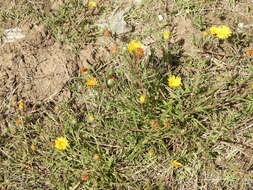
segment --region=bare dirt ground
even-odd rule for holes
[[[0,50],[1,57],[0,58],[0,77],[2,81],[0,88],[0,101],[9,96],[14,96],[31,101],[31,102],[42,101],[47,99],[51,99],[55,96],[59,94],[64,98],[68,97],[70,93],[60,93],[66,83],[73,75],[73,74],[77,69],[77,58],[69,49],[51,40],[46,30],[43,26],[33,28],[27,35],[26,38],[18,41],[14,43],[6,44]]]
[[[2,81],[0,85],[0,101],[9,100],[13,99],[13,97],[17,97],[31,103],[54,100],[63,100],[69,99],[71,95],[69,91],[65,86],[73,77],[78,76],[82,68],[88,68],[90,64],[94,65],[101,63],[108,64],[111,60],[109,57],[112,50],[110,49],[118,47],[108,39],[99,38],[95,44],[88,45],[80,51],[79,55],[77,55],[67,46],[54,41],[44,26],[36,26],[32,28],[26,27],[21,30],[27,35],[24,39],[17,40],[14,42],[3,44],[0,50],[0,77]]]

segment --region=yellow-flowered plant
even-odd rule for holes
[[[88,7],[93,8],[97,6],[97,3],[94,1],[89,1],[88,3]]]
[[[139,102],[141,103],[145,103],[146,101],[146,96],[145,95],[141,95],[139,98]]]
[[[31,148],[32,150],[36,150],[37,148],[37,146],[33,144],[32,143]]]
[[[232,32],[230,28],[226,26],[222,25],[223,26],[212,26],[210,29],[210,33],[217,36],[217,37],[221,39],[225,39],[229,38],[232,34]]]
[[[15,120],[16,124],[21,124],[22,122],[22,118],[16,118]]]
[[[86,79],[86,85],[90,87],[93,87],[98,85],[98,82],[96,78],[94,77],[90,77]]]
[[[61,150],[63,150],[67,148],[68,146],[69,148],[69,145],[68,140],[64,137],[60,137],[56,139],[54,143],[55,148]]]
[[[95,118],[93,115],[88,115],[87,117],[87,121],[91,123],[92,122],[96,119]]]
[[[14,107],[17,103],[17,101],[16,100],[12,100],[11,102]]]
[[[135,53],[137,49],[142,47],[142,45],[141,41],[135,41],[134,40],[130,41],[130,43],[128,45],[128,51],[131,53]]]
[[[93,160],[99,160],[100,159],[100,155],[98,154],[94,154],[93,156]]]
[[[156,154],[153,150],[149,150],[148,153],[149,156],[152,157],[156,155]]]
[[[164,33],[163,31],[163,39],[165,40],[169,39],[170,35],[170,32],[169,31],[165,31]]]
[[[209,29],[211,34],[216,35],[217,31],[218,31],[218,27],[214,25],[215,26],[213,26]]]
[[[22,100],[18,102],[18,108],[21,110],[23,110],[25,106],[24,101],[23,102]]]
[[[170,162],[170,165],[174,167],[182,167],[183,165],[179,162],[175,160],[174,160]]]
[[[221,39],[225,39],[229,38],[232,34],[232,32],[230,28],[226,26],[219,26],[218,29],[217,34],[216,32],[217,37]]]
[[[168,86],[171,87],[177,87],[181,85],[182,84],[181,79],[180,77],[174,76],[170,76],[168,79]]]

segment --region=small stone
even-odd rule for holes
[[[158,20],[161,21],[164,19],[162,15],[158,15]]]

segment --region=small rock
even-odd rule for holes
[[[4,35],[3,42],[6,43],[10,43],[15,41],[16,40],[21,39],[25,37],[25,34],[23,34],[21,29],[16,27],[17,28],[7,29],[4,31]]]
[[[163,16],[162,15],[158,15],[158,20],[161,21],[163,20]]]
[[[133,4],[136,5],[137,5],[137,6],[142,4],[142,0],[132,0]]]
[[[60,8],[64,3],[62,0],[51,0],[51,4],[52,2],[51,7],[52,10],[56,10]]]
[[[126,15],[129,11],[134,5],[132,4],[128,4],[122,7],[119,7],[114,10],[110,16],[107,16],[107,19],[103,19],[99,21],[98,26],[104,29],[108,29],[113,32],[111,33],[121,34],[129,32],[132,30],[132,27],[126,23],[125,18]]]

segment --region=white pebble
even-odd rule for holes
[[[158,20],[161,21],[163,20],[163,16],[162,15],[158,15]]]

